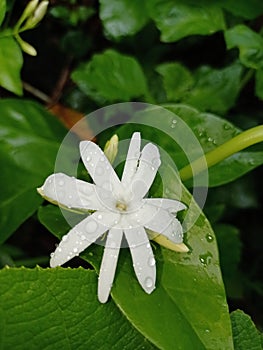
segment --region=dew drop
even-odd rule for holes
[[[80,238],[82,241],[86,239],[85,235],[81,235]]]
[[[171,128],[175,128],[176,124],[177,124],[177,120],[173,119],[171,124]]]
[[[62,250],[60,247],[56,250],[59,252],[63,251]]]
[[[154,283],[153,282],[152,278],[151,277],[147,277],[144,282],[146,288],[150,288],[148,289],[152,288]]]
[[[78,248],[74,247],[76,248],[73,248],[73,252],[76,253],[78,252]]]
[[[151,256],[148,260],[148,265],[152,267],[152,266],[156,265],[154,264],[156,263],[154,258],[152,257]]]
[[[91,233],[95,232],[98,226],[98,224],[94,221],[89,221],[86,225],[85,227],[87,232]]]
[[[249,162],[249,166],[250,164],[251,166],[255,165],[255,161],[253,160],[249,160],[248,164]]]
[[[224,124],[224,128],[225,130],[229,130],[230,128],[231,127],[227,124]]]
[[[96,217],[100,220],[102,219],[102,215],[100,214]]]
[[[62,238],[63,243],[64,242],[68,240],[68,236],[66,235],[65,234]]]
[[[54,257],[54,253],[53,251],[50,255],[51,258]]]
[[[89,156],[87,156],[86,159],[87,162],[90,162],[91,161],[91,157]]]
[[[211,252],[206,252],[208,253],[199,256],[199,259],[202,265],[206,266],[209,265],[212,261],[212,257],[213,257]]]
[[[208,137],[208,142],[213,142],[214,141],[212,137]]]
[[[211,243],[214,239],[212,235],[208,234],[207,233],[206,238],[207,242]]]

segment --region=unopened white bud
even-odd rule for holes
[[[110,140],[107,141],[104,149],[104,153],[108,159],[111,164],[113,163],[117,155],[118,149],[118,137],[116,134],[112,136]]]

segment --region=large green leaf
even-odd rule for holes
[[[203,35],[209,35],[225,28],[223,13],[220,7],[215,3],[208,0],[202,0],[197,2],[193,0],[180,0],[176,1],[166,0],[151,0],[149,3],[150,14],[161,33],[161,41],[168,42],[176,41],[187,36],[196,34]]]
[[[221,69],[216,69],[206,66],[199,67],[194,76],[195,80],[195,84],[192,90],[187,94],[183,100],[184,102],[197,108],[201,111],[208,111],[221,114],[225,113],[234,105],[240,89],[240,85],[242,69],[241,65],[233,64],[233,65],[225,67]]]
[[[54,269],[42,269],[38,267],[34,269],[16,268],[0,270],[1,295],[0,300],[0,329],[1,349],[23,350],[28,349],[36,350],[41,349],[45,350],[52,349],[78,349],[89,350],[127,349],[134,350],[147,349],[151,350],[155,348],[133,328],[112,302],[102,306],[97,300],[96,293],[97,278],[94,271],[85,270],[81,268],[72,270],[60,268]]]
[[[162,76],[163,80],[164,87],[166,92],[167,100],[175,102],[184,100],[188,94],[194,84],[194,80],[190,71],[186,67],[181,64],[177,62],[171,63],[164,63],[156,67],[156,71]]]
[[[246,66],[250,68],[258,69],[263,67],[263,38],[259,34],[255,32],[245,25],[241,24],[225,31],[225,38],[228,50],[235,47],[238,47],[240,53],[239,57],[241,62]]]
[[[13,37],[9,36],[4,37],[0,38],[0,85],[6,89],[18,95],[22,95],[23,91],[22,88],[22,84],[20,76],[20,72],[23,64],[23,57],[19,46]]]
[[[239,309],[231,313],[231,319],[233,331],[233,334],[235,350],[245,350],[249,349],[258,350],[262,350],[261,337],[253,322],[249,316]]]
[[[6,10],[6,0],[0,0],[0,25],[1,25],[5,16]]]
[[[103,23],[106,33],[110,36],[117,39],[121,37],[129,35],[133,35],[141,29],[146,23],[149,17],[146,8],[145,3],[139,0],[135,0],[131,1],[127,0],[113,0],[109,1],[105,0],[100,0],[100,17]]]
[[[1,181],[0,204],[1,211],[0,222],[0,242],[2,242],[26,219],[34,212],[42,201],[36,190],[43,182],[46,176],[53,172],[57,152],[66,130],[62,126],[55,118],[48,113],[38,104],[26,101],[8,99],[0,101],[0,160],[2,165],[1,170]],[[65,165],[70,163],[73,156],[66,152]]]
[[[175,62],[173,63],[163,64],[157,67],[157,71],[162,75],[165,89],[168,101],[176,102],[177,101],[186,103],[197,108],[201,111],[208,111],[222,114],[227,112],[234,104],[240,89],[240,85],[242,69],[241,65],[236,63],[221,69],[214,69],[208,66],[201,66],[193,75],[185,66]]]
[[[121,54],[113,50],[110,49],[101,54],[95,54],[89,62],[79,66],[72,74],[72,78],[83,92],[95,100],[102,103],[106,101],[110,102],[119,101],[128,101],[133,98],[138,97],[144,97],[149,95],[147,84],[144,74],[141,67],[135,58]]]

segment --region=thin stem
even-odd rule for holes
[[[215,149],[209,152],[183,168],[179,172],[180,176],[183,182],[193,177],[193,173],[195,175],[212,166],[218,163],[228,157],[250,146],[263,141],[263,125],[255,127],[241,133],[230,140],[219,146]]]
[[[241,91],[244,87],[253,76],[255,72],[255,70],[253,69],[249,69],[244,76],[240,82],[240,86],[239,87]]]

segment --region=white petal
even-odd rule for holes
[[[179,244],[183,242],[183,231],[182,226],[179,220],[175,218],[174,218],[170,226],[165,230],[164,230],[161,234],[165,236],[171,241],[177,244]]]
[[[129,185],[133,177],[137,170],[138,162],[140,155],[140,151],[141,139],[140,134],[139,132],[135,132],[132,136],[129,147],[123,172],[121,181],[124,186],[125,186]]]
[[[128,223],[134,227],[137,225],[138,226],[144,226],[148,228],[149,225],[157,228],[159,233],[169,226],[169,225],[172,221],[174,217],[170,212],[159,207],[145,203],[138,210],[126,215],[126,219]]]
[[[62,173],[56,173],[48,177],[42,187],[39,191],[43,197],[51,201],[70,208],[76,208],[84,210],[101,210],[105,209],[105,208],[99,199],[95,190],[96,186],[92,184],[77,179],[73,177],[68,176]]]
[[[160,159],[160,155],[158,149],[154,144],[148,143],[143,149],[139,161],[139,165],[137,170],[135,174],[132,179],[129,189],[132,194],[132,200],[134,201],[142,199],[146,194],[150,188],[155,177],[158,169],[161,163]]]
[[[122,193],[122,187],[121,183],[112,166],[107,158],[99,147],[99,146],[94,143],[90,141],[81,141],[80,144],[80,151],[83,162],[85,166],[93,180],[96,185],[111,192],[112,190],[118,196],[121,190]]]
[[[185,210],[187,207],[182,202],[175,200],[164,198],[145,198],[147,199],[143,199],[143,202],[148,204],[156,206],[165,210],[167,210],[171,213],[177,213],[178,211]]]
[[[182,227],[179,221],[175,217],[175,216],[168,211],[156,206],[146,203],[136,212],[132,214],[127,214],[127,219],[134,227],[136,220],[135,222],[135,218],[137,218],[137,225],[141,224],[146,228],[165,236],[170,240],[175,243],[181,243],[183,239],[183,234]]]
[[[105,303],[108,299],[113,281],[117,264],[123,233],[123,231],[118,229],[111,229],[108,234],[101,264],[99,276],[98,291],[98,298],[101,303]]]
[[[111,213],[110,216],[105,213],[97,211],[83,220],[73,228],[69,232],[68,234],[64,236],[56,249],[54,253],[51,254],[50,266],[53,267],[59,266],[76,256],[84,250],[99,238],[105,232],[113,225],[114,220],[118,220],[119,216]]]
[[[134,229],[128,229],[124,230],[125,236],[129,245],[132,257],[134,269],[138,280],[144,290],[149,294],[155,289],[156,272],[155,261],[151,246],[149,240],[145,231],[143,227],[139,227]]]

